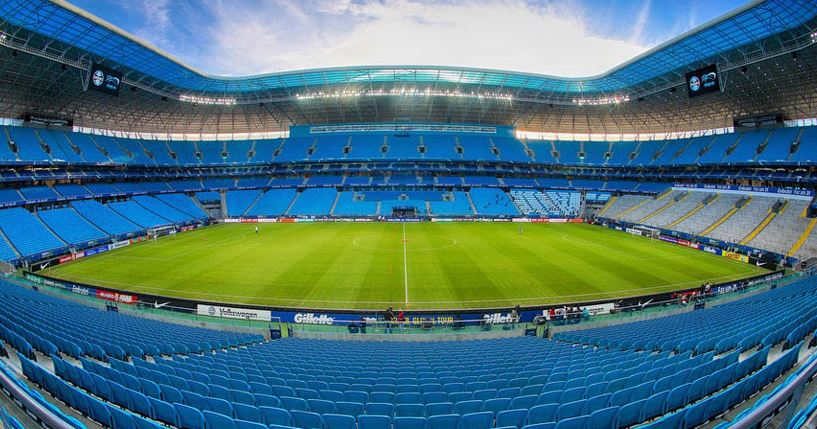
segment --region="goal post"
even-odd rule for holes
[[[169,225],[167,226],[163,226],[152,228],[147,229],[147,236],[149,240],[156,240],[160,237],[165,236],[173,236],[177,233],[177,229],[175,225]]]

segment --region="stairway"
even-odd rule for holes
[[[617,201],[619,197],[617,196],[612,196],[608,201],[597,214],[596,217],[603,217],[603,216],[612,205]]]
[[[687,213],[683,215],[679,218],[668,225],[667,226],[668,229],[671,229],[682,222],[691,217],[709,204],[720,198],[720,194],[716,194],[714,198],[708,198],[699,204]]]
[[[789,203],[788,201],[785,201],[778,211],[770,210],[768,214],[760,224],[746,237],[740,242],[741,245],[745,245],[752,241],[777,215],[785,210]]]
[[[752,197],[750,195],[743,203],[740,207],[734,206],[723,216],[699,234],[702,236],[706,236],[717,228],[729,219],[737,212],[748,205],[751,201]]]
[[[786,256],[792,256],[796,253],[809,237],[814,228],[817,223],[817,218],[812,218],[807,227],[796,242],[786,254]]]
[[[637,223],[643,223],[657,215],[668,209],[679,202],[685,200],[691,193],[687,192],[680,197],[681,198],[674,199],[668,203],[651,213],[639,219]]]

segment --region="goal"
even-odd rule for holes
[[[177,232],[176,226],[171,225],[169,226],[165,226],[153,228],[149,228],[147,231],[147,235],[149,240],[157,240],[159,237],[171,235],[175,235]]]

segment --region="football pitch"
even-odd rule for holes
[[[256,235],[255,224],[227,224],[204,228],[123,248],[48,269],[43,274],[57,278],[140,293],[237,304],[328,309],[381,309],[387,306],[416,310],[488,308],[541,305],[610,299],[696,287],[704,281],[721,282],[762,273],[763,269],[692,249],[585,224],[522,224],[500,223],[312,223],[280,224],[260,224]]]

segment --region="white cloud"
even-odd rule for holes
[[[549,74],[570,77],[591,76],[605,71],[644,52],[649,46],[642,46],[637,29],[632,40],[613,40],[591,34],[580,15],[564,3],[560,6],[532,6],[520,0],[492,1],[470,1],[463,3],[426,2],[417,0],[306,1],[267,0],[251,5],[227,0],[210,4],[215,21],[210,27],[208,47],[200,57],[189,59],[202,69],[217,74],[240,75],[317,67],[387,64],[419,64],[479,67]]]

